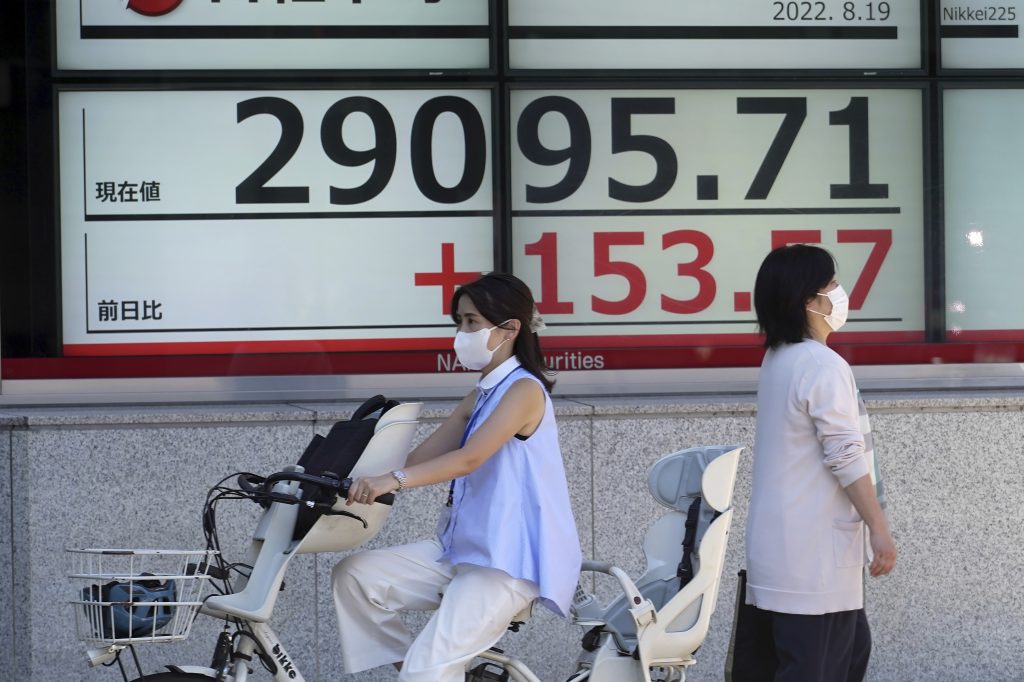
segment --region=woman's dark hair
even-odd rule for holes
[[[520,323],[520,330],[514,342],[514,352],[523,367],[540,380],[549,393],[556,382],[550,378],[555,373],[546,366],[537,334],[530,329],[535,306],[531,291],[521,280],[510,274],[493,272],[482,276],[473,282],[460,286],[453,295],[451,302],[451,317],[457,323],[458,300],[464,295],[468,296],[485,319],[501,326],[508,320],[517,319]]]
[[[802,341],[809,332],[806,313],[807,302],[830,283],[835,274],[835,260],[829,252],[819,247],[803,244],[796,244],[777,248],[768,254],[762,263],[757,274],[753,296],[758,326],[765,337],[764,348],[771,349],[786,343],[796,343]]]

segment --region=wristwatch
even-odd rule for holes
[[[390,473],[398,483],[398,488],[396,492],[401,492],[406,489],[406,485],[407,478],[405,472],[401,470],[395,470]]]

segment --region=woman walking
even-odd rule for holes
[[[835,260],[823,248],[792,244],[772,251],[761,265],[755,282],[754,305],[766,352],[760,371],[752,489],[746,532],[747,602],[766,612],[771,628],[776,668],[738,659],[734,680],[773,680],[777,682],[859,682],[865,678],[872,640],[864,610],[863,569],[868,562],[866,544],[871,548],[870,576],[887,575],[895,565],[897,553],[885,515],[878,503],[860,425],[856,384],[850,366],[825,344],[830,334],[846,323],[848,296],[835,279]]]

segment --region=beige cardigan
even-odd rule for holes
[[[768,351],[760,368],[757,421],[753,463],[752,495],[747,519],[746,544],[748,577],[747,602],[762,609],[793,614],[819,614],[863,608],[863,568],[866,561],[865,526],[843,488],[870,472],[860,427],[856,385],[849,364],[825,345],[810,339]]]

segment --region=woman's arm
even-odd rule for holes
[[[530,379],[519,379],[509,388],[493,412],[474,432],[465,445],[404,468],[407,488],[426,486],[454,479],[470,473],[478,468],[509,440],[522,431],[532,432],[544,415],[544,389],[536,382]],[[394,477],[389,474],[357,479],[351,487],[347,504],[355,502],[369,503],[381,495],[397,490],[398,484]]]
[[[888,574],[896,565],[897,551],[885,515],[878,502],[874,485],[869,474],[861,477],[845,488],[848,497],[868,527],[871,547],[874,557],[868,569],[872,577]]]
[[[808,412],[813,420],[825,455],[825,463],[836,477],[860,516],[868,526],[870,542],[874,556],[869,568],[870,575],[875,577],[889,573],[895,565],[897,553],[886,518],[878,502],[874,485],[871,480],[870,468],[865,453],[864,440],[860,428],[859,404],[852,374],[848,368],[831,367],[819,370],[811,384],[808,400]]]
[[[834,365],[819,367],[808,373],[804,383],[807,413],[813,421],[817,436],[824,452],[824,463],[844,488],[869,472],[869,465],[865,453],[864,440],[860,425],[859,408],[853,376],[849,368]]]
[[[405,467],[409,467],[426,461],[451,450],[458,448],[463,434],[472,412],[476,397],[476,390],[466,396],[438,428],[422,443],[411,451],[407,458]]]

